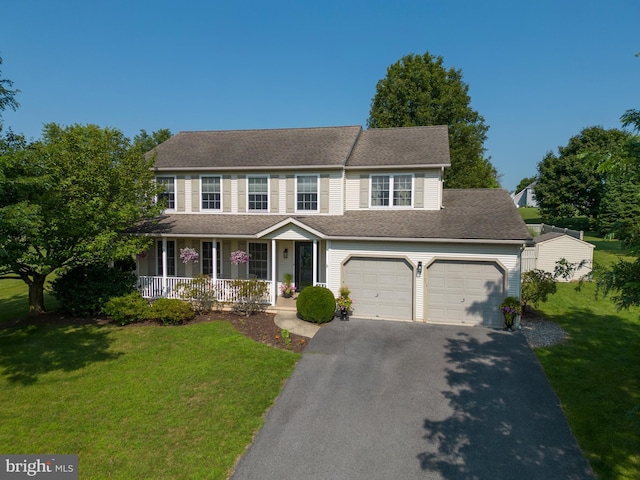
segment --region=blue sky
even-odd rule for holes
[[[442,55],[446,66],[462,69],[474,107],[489,125],[487,152],[500,174],[503,187],[512,190],[523,177],[534,175],[540,159],[589,125],[620,128],[619,117],[628,108],[640,108],[638,82],[640,74],[638,31],[640,4],[637,0],[515,1],[402,1],[217,1],[111,0],[107,2],[58,0],[22,0],[3,3],[0,42],[2,78],[12,79],[19,93],[20,110],[3,112],[4,125],[35,139],[40,136],[43,124],[54,121],[63,125],[91,123],[119,128],[130,137],[142,130],[211,130],[358,125],[365,126],[377,81],[385,76],[387,67],[409,53]]]

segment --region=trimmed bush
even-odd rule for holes
[[[90,316],[98,314],[110,298],[124,295],[133,292],[136,280],[135,275],[129,271],[118,267],[118,265],[111,267],[105,264],[91,264],[78,266],[67,270],[60,274],[52,283],[52,292],[60,303],[63,310],[77,316]]]
[[[150,318],[161,321],[165,325],[178,325],[194,318],[195,314],[193,306],[188,302],[182,300],[176,299],[159,298],[151,305],[150,312]]]
[[[149,304],[142,296],[139,292],[134,292],[126,295],[112,298],[103,306],[102,313],[112,318],[118,325],[125,325],[131,323],[143,321],[150,318],[150,308]]]
[[[327,288],[319,286],[310,286],[303,289],[298,296],[296,304],[298,317],[303,320],[315,323],[325,323],[331,321],[334,316],[336,308],[336,303],[333,293]]]

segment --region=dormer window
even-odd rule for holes
[[[318,211],[318,175],[297,175],[296,194],[297,199],[296,206],[296,211]]]
[[[371,207],[412,207],[413,175],[371,175]]]
[[[268,211],[268,191],[269,186],[267,177],[248,177],[248,209],[251,211]]]
[[[160,204],[164,204],[166,209],[175,209],[175,178],[172,176],[160,176],[156,177],[156,184],[163,186],[163,190],[159,194],[158,201]]]

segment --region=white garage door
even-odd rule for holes
[[[404,259],[351,258],[344,266],[344,283],[351,291],[351,296],[354,301],[354,317],[406,320],[413,320],[413,268]]]
[[[428,321],[447,323],[478,324],[497,327],[503,325],[503,318],[499,310],[499,306],[504,296],[504,272],[495,262],[436,261],[427,268],[427,290],[426,295],[427,301]]]

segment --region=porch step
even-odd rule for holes
[[[290,298],[285,298],[279,295],[276,300],[276,305],[271,307],[272,308],[278,311],[297,311],[296,304],[297,295]]]

